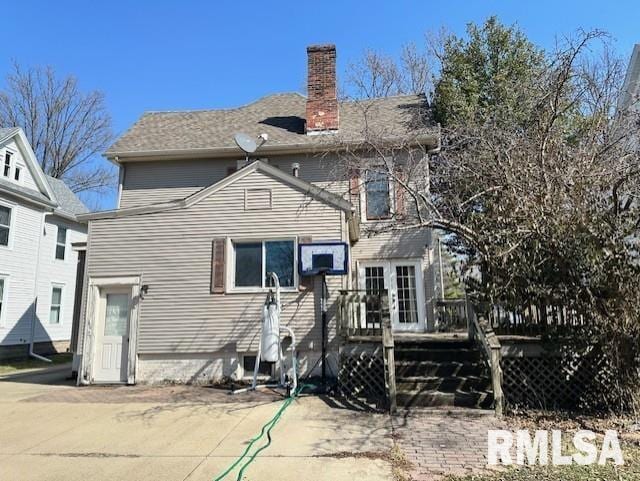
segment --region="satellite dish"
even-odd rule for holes
[[[242,133],[238,133],[234,135],[234,139],[239,148],[248,154],[256,151],[258,146],[256,142],[249,135]]]

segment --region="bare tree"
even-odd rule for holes
[[[5,89],[0,92],[0,126],[18,126],[23,128],[45,173],[53,177],[63,179],[74,192],[102,191],[112,186],[114,181],[114,170],[106,166],[101,166],[93,159],[106,148],[113,139],[110,116],[106,109],[103,94],[97,91],[82,92],[73,76],[58,78],[53,69],[40,67],[24,69],[15,62],[12,72],[7,76]]]
[[[359,99],[370,99],[386,97],[396,95],[421,94],[428,94],[432,86],[431,56],[429,51],[420,49],[416,44],[410,43],[402,46],[400,55],[398,59],[383,53],[367,50],[359,61],[350,65],[347,74],[347,81],[349,88],[345,89],[350,96]]]
[[[640,318],[637,307],[640,303],[640,156],[638,151],[639,119],[633,108],[616,112],[624,74],[624,65],[614,54],[607,34],[591,30],[560,41],[530,73],[532,82],[506,82],[503,96],[497,88],[492,101],[501,104],[482,116],[463,108],[464,116],[453,115],[442,131],[442,151],[436,154],[428,152],[421,144],[419,136],[430,128],[428,122],[415,124],[404,133],[387,131],[373,122],[363,121],[362,143],[345,145],[341,163],[364,182],[383,174],[404,197],[390,219],[374,225],[375,232],[439,228],[454,234],[452,247],[466,258],[467,268],[480,268],[484,279],[473,288],[485,300],[515,307],[537,302],[569,306],[589,315],[592,331],[582,339],[600,343],[609,356],[615,357],[621,405],[629,402],[629,393],[637,388],[640,353]],[[372,115],[371,101],[363,102],[363,116]]]

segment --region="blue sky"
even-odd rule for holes
[[[229,1],[64,1],[40,1],[20,0],[3,4],[4,17],[2,46],[0,50],[0,77],[4,77],[13,59],[24,65],[51,65],[61,74],[74,74],[83,89],[99,89],[105,93],[116,133],[122,133],[145,110],[221,108],[244,104],[272,92],[303,91],[306,72],[306,45],[314,43],[336,43],[338,50],[338,68],[341,73],[368,48],[395,54],[404,42],[421,42],[426,31],[444,27],[461,34],[468,22],[481,22],[494,13],[505,23],[518,23],[532,41],[544,47],[552,44],[555,36],[581,29],[599,28],[609,31],[616,39],[619,53],[628,59],[634,43],[640,42],[640,2],[627,0],[604,3],[589,0],[521,1],[510,0],[388,1],[281,1],[277,2]],[[113,207],[115,195],[111,194],[99,200],[102,208]]]

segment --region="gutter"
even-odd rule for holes
[[[42,216],[38,239],[38,245],[36,261],[36,272],[34,278],[34,293],[33,297],[34,301],[33,306],[33,311],[31,327],[31,336],[28,355],[45,362],[52,363],[51,359],[39,355],[34,352],[35,331],[36,327],[37,317],[38,291],[38,282],[40,267],[40,259],[42,240],[46,216],[51,214],[45,211]]]

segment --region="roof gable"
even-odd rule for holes
[[[254,172],[261,172],[277,180],[301,191],[313,198],[328,205],[351,214],[354,209],[351,203],[339,196],[329,192],[303,180],[293,176],[277,168],[260,161],[255,161],[225,178],[183,199],[164,203],[133,207],[123,209],[82,214],[77,217],[83,220],[92,220],[122,217],[188,208],[213,195]]]
[[[0,145],[4,144],[12,140],[14,140],[24,162],[38,189],[38,193],[31,189],[23,188],[19,184],[7,183],[7,189],[30,194],[30,198],[48,203],[56,203],[55,195],[46,179],[46,177],[24,132],[20,127],[14,128],[6,128],[0,129]]]

